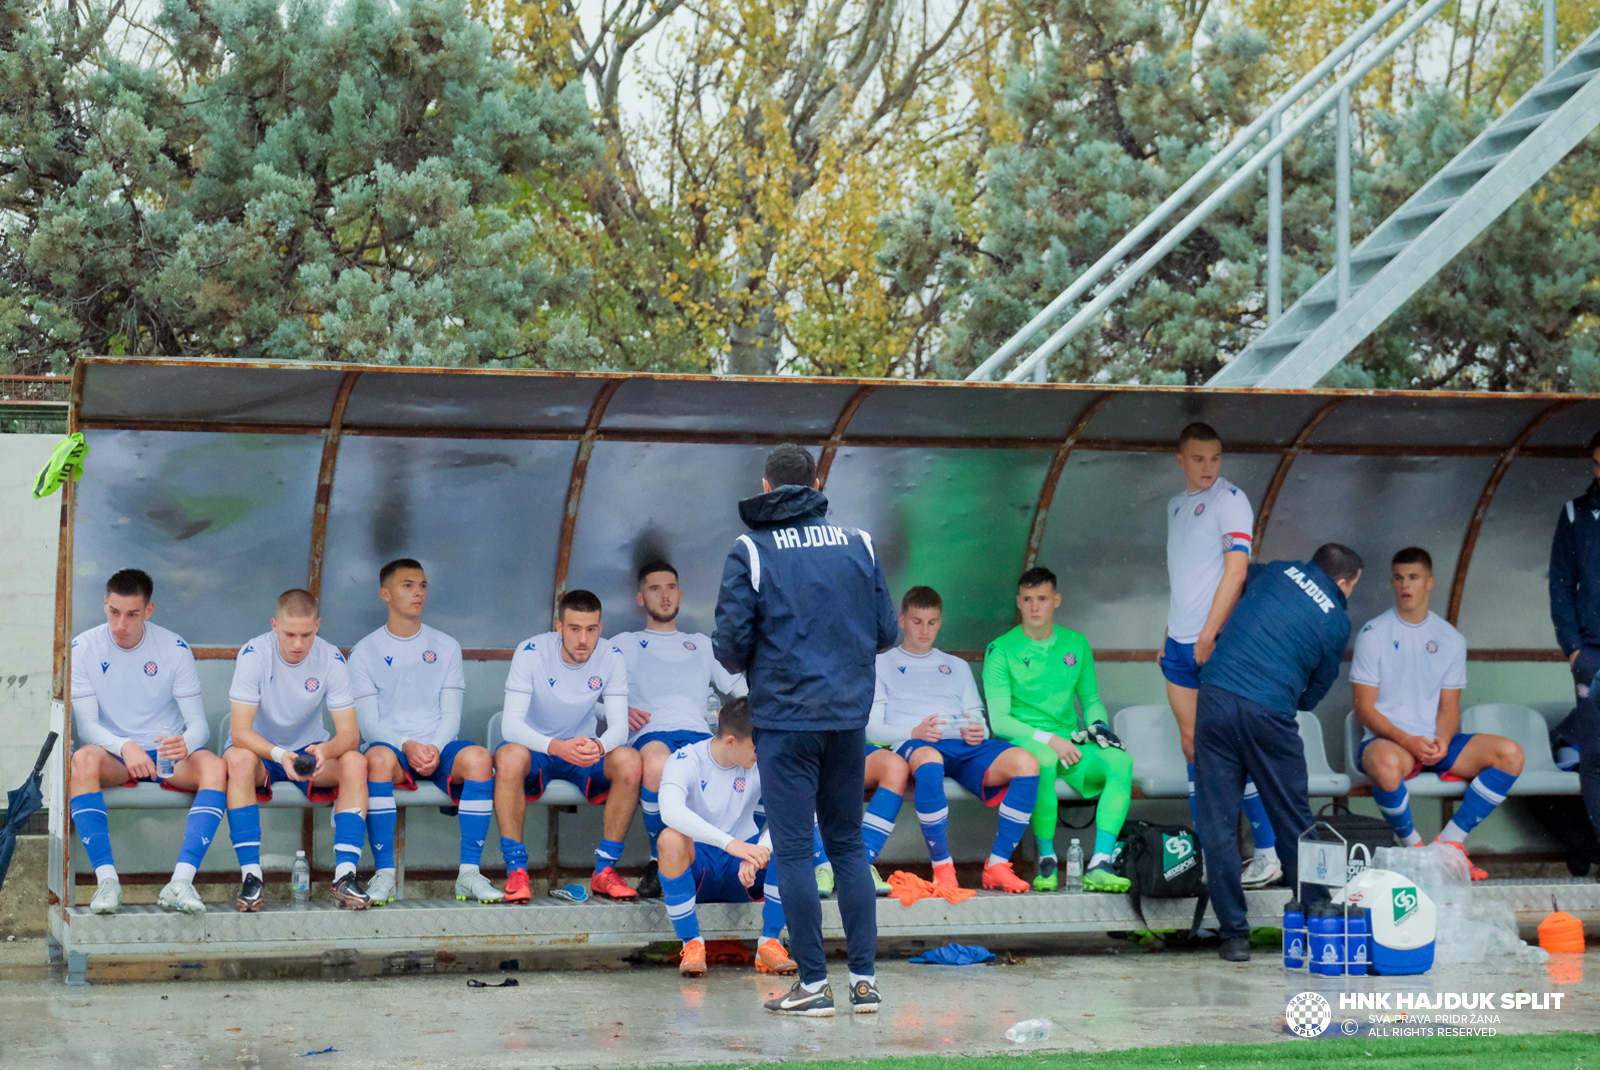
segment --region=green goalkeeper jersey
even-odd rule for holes
[[[1106,709],[1099,697],[1092,652],[1085,634],[1057,625],[1048,641],[1032,640],[1019,625],[996,639],[988,647],[983,668],[986,704],[994,734],[1014,740],[1031,738],[1037,728],[1065,738],[1080,727],[1072,698],[1080,701],[1086,723],[1108,721]]]

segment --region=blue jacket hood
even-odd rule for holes
[[[739,501],[740,518],[753,530],[777,526],[812,516],[824,517],[828,510],[828,500],[822,492],[814,488],[791,484],[778,487],[771,491]]]

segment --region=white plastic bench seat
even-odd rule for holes
[[[1142,705],[1123,708],[1113,717],[1113,730],[1123,742],[1133,761],[1133,782],[1146,798],[1186,798],[1188,794],[1187,764],[1182,751],[1180,735],[1174,713],[1165,705]]]
[[[1510,738],[1522,747],[1524,754],[1524,768],[1511,790],[1511,794],[1524,795],[1579,794],[1580,788],[1578,772],[1561,771],[1555,764],[1549,743],[1549,729],[1546,720],[1535,710],[1523,705],[1498,703],[1474,705],[1462,712],[1463,731],[1489,733]]]

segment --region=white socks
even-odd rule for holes
[[[108,880],[119,880],[117,871],[113,865],[104,865],[96,867],[95,871],[97,882]]]
[[[175,867],[173,874],[173,882],[182,881],[192,883],[197,873],[197,869],[194,865],[186,863],[178,863]]]
[[[1255,857],[1262,857],[1267,859],[1272,862],[1276,862],[1280,861],[1275,846],[1271,847],[1257,847],[1255,853]]]
[[[259,863],[247,864],[241,867],[241,876],[246,876],[253,875],[259,879],[264,881],[263,871]]]

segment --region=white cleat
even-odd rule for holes
[[[122,892],[119,879],[114,876],[100,880],[96,893],[90,903],[91,912],[102,915],[111,915],[117,913],[122,903]]]
[[[504,894],[500,891],[479,871],[474,870],[458,876],[455,886],[455,896],[458,901],[476,901],[482,903],[501,903],[504,899]]]
[[[1246,889],[1258,889],[1267,887],[1277,881],[1282,874],[1281,861],[1257,853],[1244,868],[1241,879],[1242,887]]]
[[[396,871],[392,869],[379,869],[367,883],[366,887],[368,896],[373,906],[391,903],[396,899],[397,891]]]
[[[194,917],[205,916],[206,907],[191,881],[175,879],[163,888],[158,898],[158,905],[164,910],[181,913]]]

